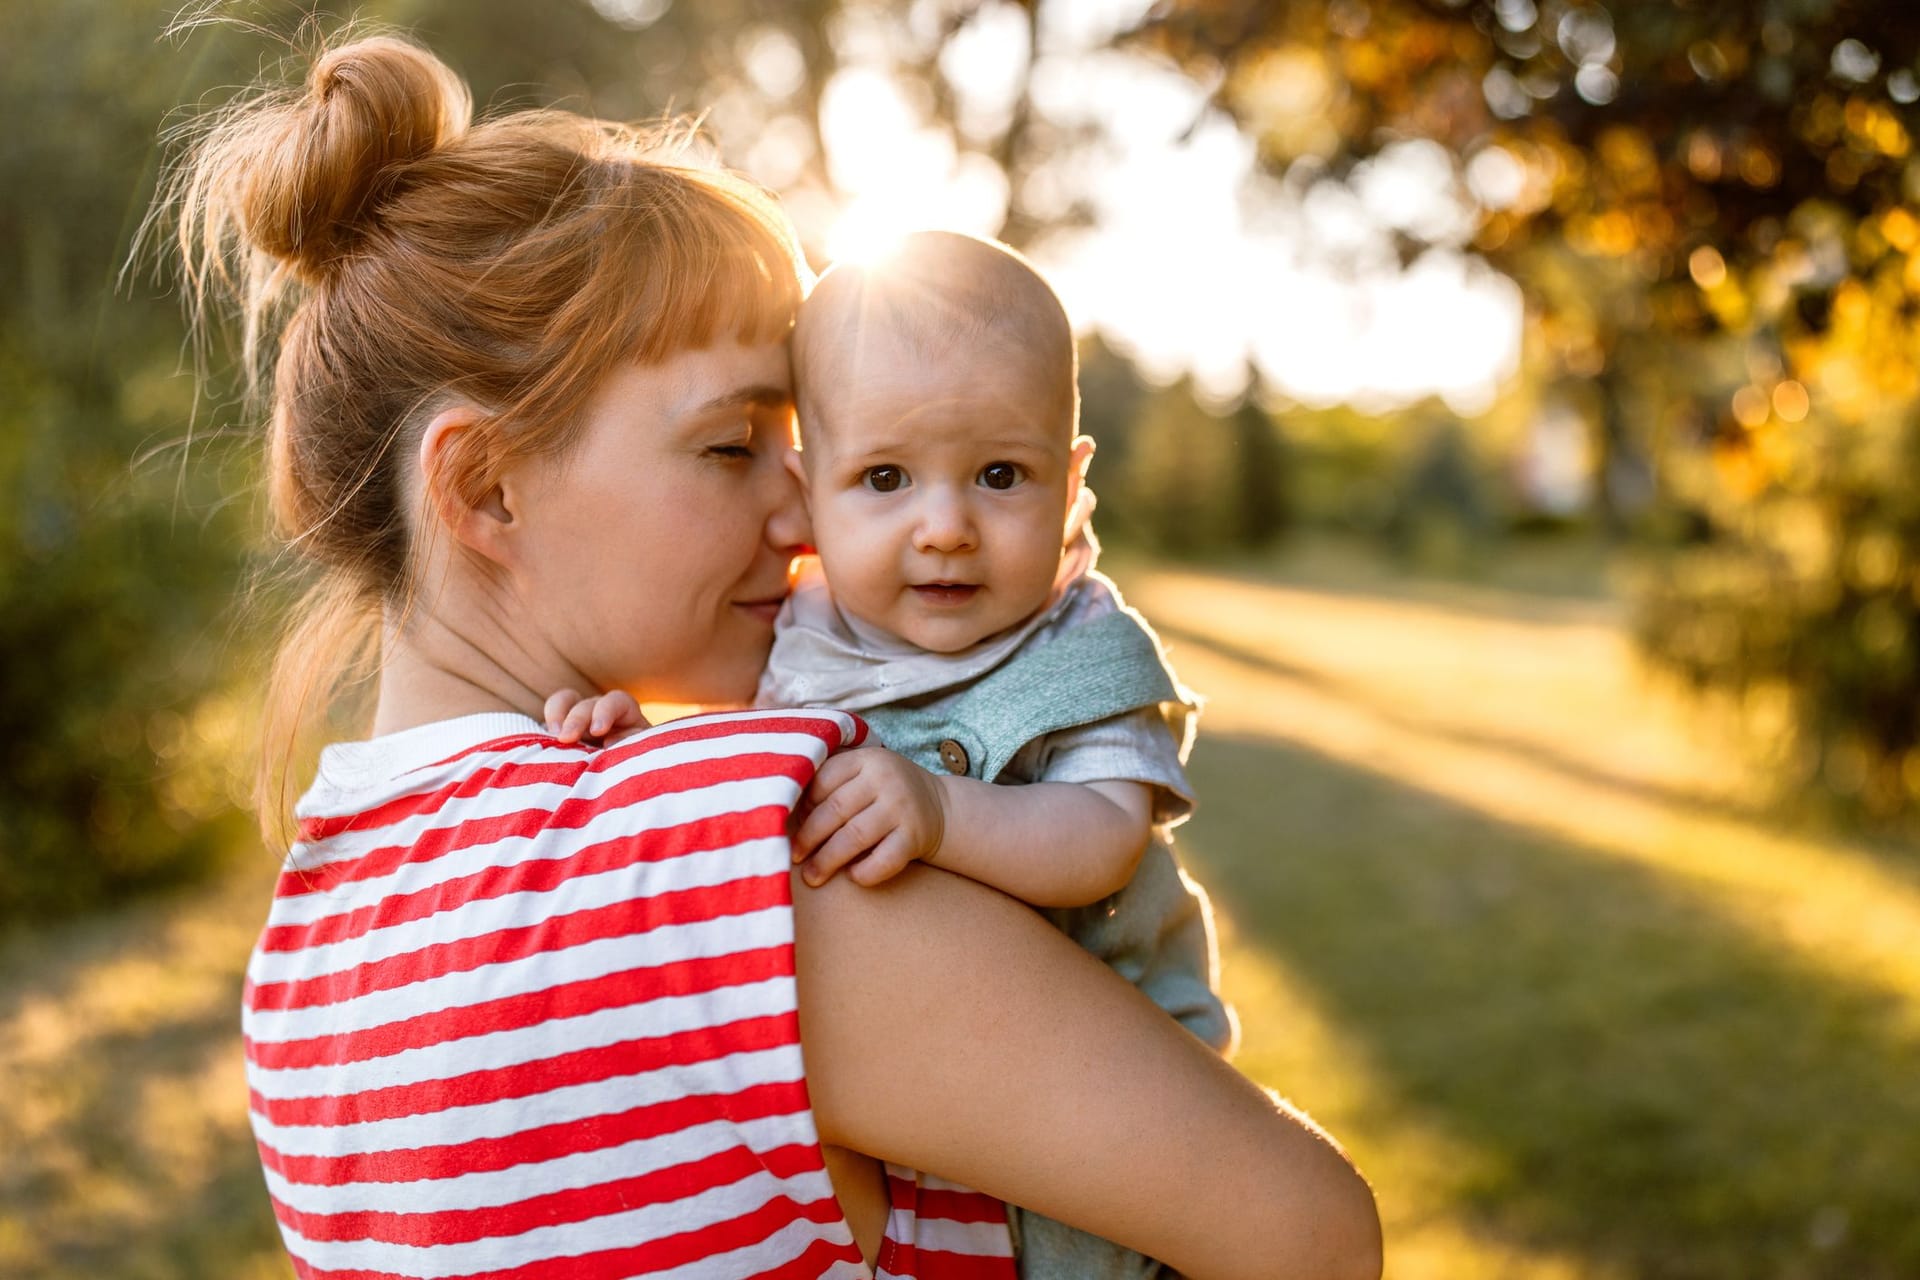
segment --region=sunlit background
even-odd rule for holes
[[[709,118],[718,137],[755,139],[728,156],[785,196],[803,231],[827,261],[860,254],[911,229],[934,227],[998,237],[1014,218],[1034,231],[1021,244],[1050,274],[1082,333],[1097,333],[1155,381],[1189,376],[1205,403],[1230,406],[1253,390],[1281,401],[1387,409],[1435,396],[1463,415],[1484,412],[1519,365],[1521,325],[1520,291],[1465,248],[1483,210],[1511,202],[1520,179],[1512,167],[1483,164],[1464,177],[1439,145],[1414,139],[1392,144],[1339,179],[1311,167],[1281,176],[1260,172],[1256,139],[1216,102],[1211,88],[1161,58],[1112,46],[1148,15],[1146,4],[1095,0],[1073,5],[914,6],[907,12],[847,9],[831,34],[839,65],[818,90],[817,128],[790,111],[809,81],[799,42],[778,24],[748,30],[738,38],[741,81],[714,100]],[[1301,114],[1321,109],[1331,85],[1306,61],[1278,92]],[[1073,140],[1008,173],[1008,155],[1034,136]],[[931,60],[945,100],[895,70]],[[639,24],[653,12],[606,0],[599,7],[616,20]],[[1413,262],[1402,262],[1394,237],[1409,231],[1429,245]]]
[[[1393,1277],[1711,1278],[1920,1276],[1920,1088],[1920,156],[1920,12],[1904,0],[1034,0],[378,0],[357,12],[415,32],[468,78],[485,110],[553,102],[620,120],[697,114],[714,155],[781,194],[817,269],[929,226],[1001,237],[1029,254],[1059,289],[1077,328],[1106,562],[1209,703],[1191,768],[1201,802],[1180,849],[1220,908],[1225,988],[1246,1026],[1239,1066],[1324,1119],[1377,1184]],[[166,153],[156,135],[240,87],[336,19],[281,0],[209,6],[203,25],[135,0],[11,6],[0,52],[0,283],[0,654],[0,1276],[286,1276],[245,1122],[236,1017],[239,977],[273,870],[247,815],[261,661],[283,591],[263,536],[255,423],[221,352],[197,395],[177,301],[150,259],[127,259]]]

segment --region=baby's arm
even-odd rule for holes
[[[979,881],[1039,907],[1083,906],[1116,891],[1129,880],[1147,843],[1152,821],[1153,788],[1139,782],[1105,781],[997,786],[970,778],[936,776],[882,747],[842,752],[827,760],[810,788],[794,838],[794,855],[808,884],[819,885],[844,866],[855,881],[870,886],[891,878],[913,860],[924,860]]]
[[[1092,903],[1120,890],[1132,877],[1152,833],[1153,788],[1133,781],[1048,782],[1003,786],[964,777],[935,778],[947,801],[946,836],[933,860],[937,865],[982,882],[1038,907],[1073,907]]]

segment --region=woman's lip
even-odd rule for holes
[[[774,622],[784,602],[784,597],[773,597],[759,600],[741,600],[732,602],[735,607],[770,625]]]

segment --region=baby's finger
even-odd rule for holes
[[[895,826],[883,809],[865,804],[839,824],[836,830],[826,837],[801,866],[803,877],[811,884],[823,883],[833,872],[880,844],[890,833]]]
[[[860,885],[868,887],[879,885],[899,874],[913,860],[906,834],[897,828],[892,831],[864,857],[854,863],[848,871],[850,878]]]
[[[872,847],[879,832],[863,831],[864,812],[841,827],[801,864],[802,877],[809,886],[817,887],[827,881],[834,873]]]
[[[569,711],[556,735],[563,742],[578,742],[588,733],[596,701],[590,699],[577,704]]]
[[[870,797],[856,782],[859,771],[857,766],[844,763],[844,757],[835,756],[826,762],[796,806],[793,827],[794,862],[799,862],[870,801]]]
[[[616,729],[635,729],[648,727],[637,702],[631,695],[623,691],[615,691],[598,699],[592,712],[590,732],[593,737],[603,738]]]
[[[800,861],[812,854],[860,812],[865,803],[850,789],[841,789],[816,800],[797,829],[793,839],[795,862]]]
[[[551,732],[557,732],[568,713],[581,701],[582,695],[570,688],[559,690],[549,696],[543,707],[543,720],[546,728]]]
[[[817,805],[860,774],[861,762],[857,752],[844,752],[827,758],[816,772],[806,792],[809,803]]]

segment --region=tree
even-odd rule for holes
[[[1334,180],[1398,145],[1444,146],[1478,211],[1470,246],[1522,284],[1551,376],[1592,381],[1600,407],[1591,426],[1605,516],[1620,531],[1636,521],[1620,497],[1646,459],[1657,495],[1638,532],[1670,560],[1639,601],[1638,632],[1651,655],[1695,680],[1770,706],[1785,697],[1801,760],[1836,792],[1883,814],[1920,801],[1920,498],[1911,482],[1920,461],[1920,217],[1920,165],[1913,148],[1920,88],[1920,11],[1894,0],[1687,0],[1604,4],[1580,0],[1340,0],[1296,5],[1176,0],[1127,37],[1219,87],[1216,100],[1259,140],[1266,167]]]

